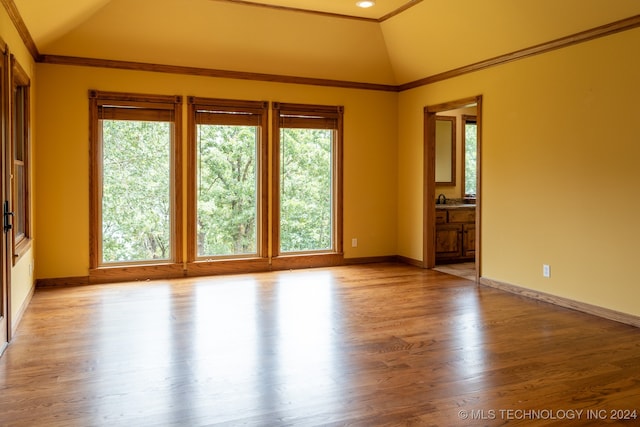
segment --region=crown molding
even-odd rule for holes
[[[34,60],[36,61],[40,58],[40,54],[36,45],[14,2],[13,0],[0,0],[0,1],[5,8],[10,18],[21,38]]]
[[[438,82],[500,65],[556,50],[610,35],[640,27],[640,15],[636,15],[629,18],[617,21],[564,37],[523,49],[465,66],[440,73],[397,86],[400,92]]]
[[[339,80],[312,78],[260,73],[246,72],[182,66],[102,59],[44,54],[40,56],[38,62],[52,64],[119,69],[128,70],[156,72],[222,78],[273,82],[280,83],[322,86],[382,91],[397,92],[397,86],[391,85],[358,82]]]
[[[634,16],[590,29],[554,40],[440,73],[399,85],[393,85],[326,79],[213,69],[104,59],[41,54],[38,50],[13,0],[0,0],[30,53],[36,62],[54,64],[109,68],[144,71],[226,78],[333,87],[394,92],[401,92],[468,74],[574,45],[640,27],[640,15]],[[290,8],[260,4],[244,0],[211,0],[282,9]],[[380,22],[398,14],[423,0],[412,0],[399,10],[376,21]],[[299,10],[308,13],[325,13]]]

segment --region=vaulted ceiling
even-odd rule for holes
[[[374,8],[358,9],[353,0],[67,0],[62,7],[58,1],[13,0],[16,7],[40,54],[114,60],[325,79],[395,85],[409,82],[574,34],[640,14],[640,2],[636,0],[456,0],[378,0]]]

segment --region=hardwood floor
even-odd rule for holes
[[[228,276],[37,290],[12,342],[0,361],[0,424],[4,426],[165,426],[242,425],[278,426],[355,425],[473,426],[486,425],[578,426],[610,424],[614,415],[631,417],[624,425],[640,424],[640,329],[485,287],[459,277],[399,264],[368,265]]]

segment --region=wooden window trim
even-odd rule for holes
[[[461,138],[462,162],[461,160],[462,172],[462,192],[461,192],[463,200],[471,196],[467,195],[466,182],[466,176],[467,172],[466,165],[466,158],[467,154],[466,147],[466,124],[474,124],[477,126],[477,115],[462,115],[461,117],[462,121]]]
[[[187,135],[188,139],[187,190],[187,252],[188,270],[197,275],[218,273],[218,270],[227,271],[230,267],[232,271],[238,271],[248,264],[257,265],[260,270],[267,266],[268,246],[268,133],[268,109],[269,103],[265,101],[251,101],[194,97],[188,97],[188,114]],[[197,177],[197,137],[196,128],[197,124],[245,125],[258,126],[260,130],[260,135],[258,143],[258,216],[258,229],[257,256],[245,255],[217,257],[198,257],[197,252],[197,199],[196,195]]]
[[[340,106],[313,105],[284,103],[274,102],[272,110],[272,242],[271,250],[273,269],[299,268],[317,266],[340,265],[343,261],[343,116],[344,108]],[[306,127],[324,129],[335,129],[335,135],[333,159],[333,188],[335,199],[333,209],[333,213],[335,221],[333,233],[334,245],[333,250],[325,251],[300,252],[280,254],[280,140],[282,127]]]
[[[9,111],[11,134],[10,139],[11,143],[7,144],[7,158],[11,160],[11,177],[10,181],[11,191],[10,201],[11,205],[10,211],[14,212],[12,233],[13,265],[31,248],[32,240],[31,230],[32,226],[31,209],[31,110],[31,83],[28,75],[13,55],[11,55],[10,77],[11,99]],[[19,131],[23,132],[22,139],[22,148],[23,156],[22,160],[15,159],[15,145],[16,131],[14,118],[16,114],[15,96],[19,87],[23,88],[22,121],[22,127]],[[24,233],[16,236],[16,225],[20,220],[16,217],[21,213],[17,208],[15,180],[17,180],[16,165],[22,166],[24,197],[22,209]]]
[[[6,218],[3,211],[3,240],[0,244],[0,326],[3,330],[0,330],[0,354],[5,346],[12,338],[11,294],[11,288],[10,283],[11,277],[10,266],[7,260],[7,252],[11,250],[8,243],[4,229],[4,224],[6,224]],[[10,62],[9,51],[8,46],[0,36],[0,146],[5,148],[5,152],[0,154],[0,158],[5,158],[10,139],[10,120],[9,116],[10,106]],[[2,172],[0,180],[2,184],[0,187],[0,202],[3,210],[6,197],[9,172],[7,166]],[[2,162],[6,166],[6,160]]]
[[[89,90],[90,172],[89,176],[90,186],[90,281],[101,281],[106,277],[115,280],[128,280],[155,277],[156,272],[161,272],[167,277],[167,267],[172,272],[171,277],[176,277],[176,271],[182,271],[183,253],[183,210],[182,183],[183,179],[182,154],[182,96],[150,95]],[[101,190],[102,152],[99,121],[99,110],[109,110],[105,106],[112,107],[119,106],[130,107],[144,110],[141,117],[160,119],[164,121],[163,113],[148,115],[149,111],[166,111],[171,119],[173,126],[171,159],[172,177],[171,199],[173,206],[171,222],[172,259],[165,261],[136,262],[124,265],[101,265],[101,217]]]

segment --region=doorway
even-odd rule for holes
[[[465,156],[453,154],[452,158],[458,158],[459,168],[453,167],[460,171],[460,177],[453,176],[451,180],[443,184],[449,186],[447,190],[453,205],[475,205],[475,214],[472,221],[468,224],[454,225],[460,228],[460,235],[459,240],[454,240],[453,245],[458,244],[462,248],[466,243],[471,242],[471,247],[459,250],[475,254],[471,261],[475,271],[475,282],[479,281],[481,273],[481,173],[482,105],[482,96],[475,96],[441,104],[424,107],[424,182],[423,225],[423,268],[436,268],[436,248],[438,244],[436,240],[436,216],[439,223],[442,217],[441,212],[436,215],[436,188],[439,192],[438,199],[442,203],[442,187],[436,185],[437,156],[436,145],[443,146],[436,141],[436,130],[437,118],[457,110],[463,110],[471,107],[475,108],[476,143],[475,152],[475,198],[470,194],[465,194],[465,178],[464,174],[465,166],[461,163]],[[460,123],[465,123],[470,115],[462,113]],[[448,229],[447,233],[455,239],[457,234]],[[465,276],[469,277],[468,267]],[[470,186],[468,179],[466,187]]]

